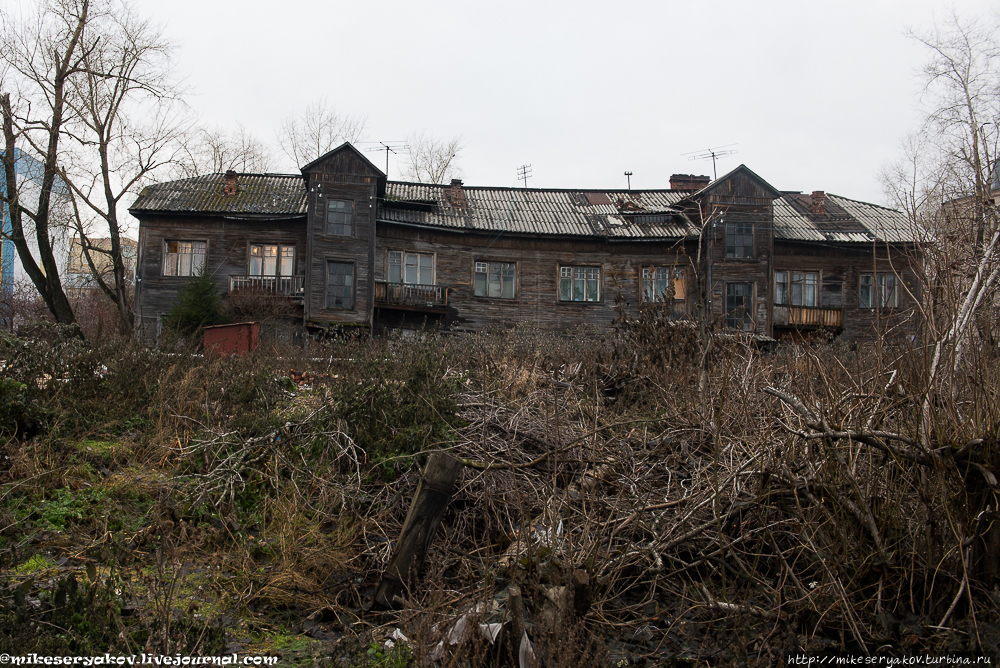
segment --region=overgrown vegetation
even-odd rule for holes
[[[203,267],[195,277],[178,289],[177,298],[163,319],[164,325],[175,334],[182,337],[191,337],[203,328],[223,324],[228,321],[220,294],[212,276]]]
[[[0,334],[4,403],[0,522],[0,649],[19,653],[131,651],[278,652],[287,664],[341,657],[350,665],[511,665],[519,643],[503,630],[492,645],[476,630],[481,622],[512,624],[510,596],[521,597],[522,622],[538,656],[558,665],[729,664],[777,661],[784,651],[994,651],[1000,627],[1000,529],[996,527],[1000,364],[995,350],[967,351],[948,393],[930,396],[930,447],[922,447],[930,356],[923,348],[880,344],[852,348],[835,343],[761,351],[741,339],[714,337],[706,349],[696,329],[649,314],[612,332],[554,336],[524,328],[481,335],[338,339],[301,352],[292,349],[220,359],[157,352],[123,340],[95,346],[52,327],[29,339]],[[377,611],[370,604],[430,452],[444,450],[466,462],[465,471],[432,546],[428,570],[397,611]]]

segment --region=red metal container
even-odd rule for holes
[[[254,350],[258,347],[259,335],[259,322],[247,322],[209,327],[204,328],[204,347],[205,353],[221,356],[232,354],[243,354]]]

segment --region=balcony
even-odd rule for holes
[[[448,288],[444,286],[415,284],[391,283],[384,281],[374,281],[374,301],[376,306],[383,307],[438,312],[446,312],[448,303]]]
[[[779,306],[775,305],[773,310],[774,326],[780,326],[802,328],[820,328],[843,329],[843,310],[839,308],[831,308],[800,306]]]
[[[237,290],[252,289],[272,292],[299,300],[304,299],[304,276],[283,276],[229,275],[229,291],[232,292]]]

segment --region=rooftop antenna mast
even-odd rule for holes
[[[527,186],[527,180],[531,175],[531,165],[529,164],[518,167],[518,180],[523,180],[525,189]]]
[[[377,142],[380,146],[366,148],[365,152],[380,152],[384,151],[386,154],[386,167],[385,172],[387,179],[389,172],[389,157],[390,153],[395,154],[408,151],[410,147],[404,143],[406,142],[391,142],[387,143],[383,142]]]
[[[624,174],[627,178],[628,188],[629,193],[631,189],[630,186],[630,178],[633,174],[633,172],[629,171],[625,171]]]
[[[711,158],[713,167],[713,180],[717,180],[716,162],[717,158],[736,154],[739,150],[727,148],[738,144],[733,143],[727,145],[681,154],[690,156],[688,160],[701,160]]]

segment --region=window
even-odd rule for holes
[[[671,279],[672,281],[673,301],[677,302],[686,300],[686,270],[682,267],[650,267],[642,269],[642,301],[647,302],[665,302],[671,292]]]
[[[753,283],[726,283],[726,324],[727,328],[749,331],[753,328]]]
[[[899,301],[898,279],[894,273],[877,273],[875,274],[861,274],[859,282],[859,301],[862,308],[898,307]]]
[[[398,283],[428,285],[434,285],[434,256],[430,254],[423,254],[398,251],[389,251],[388,277],[389,283]]]
[[[250,257],[249,276],[291,276],[294,272],[294,246],[286,245],[250,245]]]
[[[730,222],[726,224],[726,258],[753,258],[754,238],[753,240],[754,231],[752,223],[746,223]]]
[[[165,241],[164,247],[163,276],[195,276],[204,268],[207,242],[201,241]]]
[[[561,266],[560,271],[560,288],[559,297],[560,301],[581,301],[596,302],[600,300],[600,287],[601,271],[599,267],[589,267]]]
[[[341,309],[350,310],[354,308],[354,264],[347,262],[339,262],[329,261],[328,266],[327,297],[326,307],[332,309]]]
[[[326,223],[326,230],[327,234],[342,236],[353,236],[353,202],[345,200],[328,200],[327,204]]]
[[[819,284],[819,272],[811,272],[777,271],[775,275],[774,305],[786,305],[814,307],[818,306]]]
[[[508,262],[475,261],[475,267],[474,296],[510,299],[515,299],[516,263]]]

